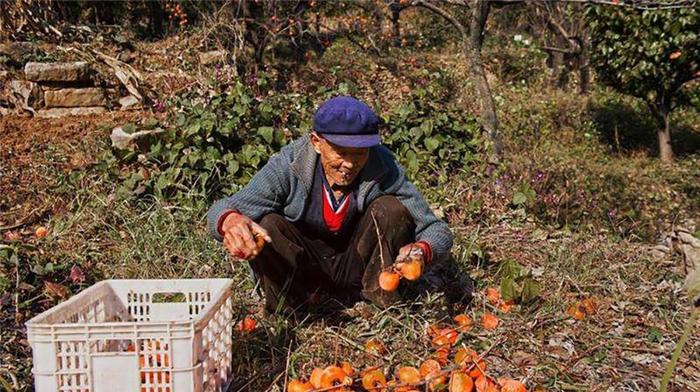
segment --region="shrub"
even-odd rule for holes
[[[145,148],[131,152],[113,150],[114,155],[123,165],[121,172],[123,190],[143,197],[152,195],[160,199],[178,201],[210,201],[226,194],[234,193],[246,184],[271,155],[290,141],[311,130],[311,121],[317,105],[332,96],[349,93],[353,87],[342,83],[335,89],[320,87],[310,94],[270,91],[265,94],[260,86],[267,83],[266,75],[262,74],[248,79],[249,85],[239,81],[229,86],[216,85],[211,93],[195,93],[177,98],[170,103],[172,110],[164,121],[149,120],[139,124],[139,128],[163,127],[163,132],[153,137]],[[449,173],[466,166],[475,160],[478,142],[474,135],[477,129],[476,120],[445,101],[444,91],[445,75],[436,73],[424,76],[422,86],[413,90],[410,99],[402,105],[379,114],[382,120],[384,141],[407,168],[410,176],[429,174],[439,182],[446,181]],[[122,127],[134,131],[137,125],[129,124]]]

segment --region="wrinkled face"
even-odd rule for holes
[[[369,148],[359,148],[343,147],[333,144],[314,132],[311,135],[311,142],[315,150],[320,156],[321,163],[328,181],[331,186],[336,185],[345,186],[351,184],[360,172],[366,163],[369,155]]]

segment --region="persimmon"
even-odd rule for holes
[[[266,242],[263,236],[257,233],[255,233],[254,237],[255,237],[257,252],[260,253],[264,247]]]
[[[500,293],[498,289],[491,287],[490,287],[486,289],[486,296],[489,302],[493,305],[497,305],[500,301]]]
[[[287,392],[308,392],[313,390],[314,386],[309,382],[304,382],[297,379],[292,379],[287,385]]]
[[[585,309],[581,303],[577,302],[569,307],[567,310],[567,314],[574,318],[576,320],[581,320],[585,319],[586,316]]]
[[[321,388],[321,376],[323,372],[322,368],[317,367],[312,370],[310,377],[310,382],[314,388],[319,389],[317,388]]]
[[[451,344],[447,336],[443,335],[437,335],[431,340],[432,344],[436,347],[447,347],[451,346]]]
[[[526,386],[520,382],[516,380],[507,378],[502,378],[498,380],[498,384],[501,385],[501,392],[527,392]]]
[[[35,230],[35,236],[40,239],[46,237],[48,233],[48,231],[45,227],[41,226]]]
[[[436,324],[430,324],[426,329],[426,334],[429,336],[433,337],[437,335],[438,335],[440,329],[438,325]]]
[[[168,367],[169,367],[169,356],[166,354],[161,355],[159,352],[154,355],[157,366]]]
[[[485,376],[485,371],[487,367],[487,366],[486,362],[482,359],[483,360],[477,360],[478,356],[474,357],[473,356],[472,363],[473,367],[471,369],[468,373],[470,377],[475,378],[482,377],[480,376]]]
[[[400,274],[406,279],[410,281],[415,281],[421,276],[422,272],[422,263],[418,260],[413,260],[406,262],[402,263],[398,263],[397,268]]]
[[[254,319],[248,316],[247,316],[239,323],[238,328],[238,330],[242,332],[251,332],[255,330],[257,326],[257,321]]]
[[[379,369],[375,369],[365,373],[362,378],[362,385],[366,390],[371,391],[384,391],[387,385],[386,379],[383,373]]]
[[[398,273],[391,271],[382,271],[379,276],[379,286],[385,291],[392,292],[396,290],[399,286],[400,276]]]
[[[477,357],[478,359],[478,356],[474,350],[467,348],[462,347],[457,349],[455,353],[454,359],[454,363],[460,366],[464,370],[468,369],[472,363],[472,358]]]
[[[485,312],[482,317],[482,325],[484,329],[491,330],[496,329],[499,323],[499,319],[494,315],[492,313],[486,312]]]
[[[475,379],[475,388],[477,392],[499,392],[497,387],[487,376],[483,375]]]
[[[455,344],[457,340],[458,336],[458,332],[454,329],[450,327],[447,327],[440,330],[440,335],[446,337],[450,344]]]
[[[419,370],[419,374],[424,378],[438,374],[440,372],[441,366],[437,360],[431,359],[427,359],[420,365]]]
[[[414,367],[406,366],[399,368],[396,372],[397,377],[401,383],[406,384],[417,384],[421,382],[421,376],[419,370]]]
[[[367,352],[372,353],[379,355],[383,354],[387,351],[386,350],[382,342],[376,339],[369,339],[365,344],[365,348]]]
[[[450,351],[449,347],[445,346],[444,346],[437,349],[435,355],[435,359],[443,366],[447,364]]]
[[[428,385],[430,391],[439,390],[440,386],[446,384],[447,380],[446,376],[440,375],[441,365],[437,360],[433,359],[428,359],[423,362],[419,368],[419,372],[421,376],[425,380],[429,380]]]
[[[347,375],[343,369],[337,366],[327,366],[321,374],[320,386],[321,388],[331,390],[337,392],[343,392],[350,391],[349,389],[344,387],[350,386],[353,382],[352,378]]]
[[[587,298],[583,300],[582,299],[581,304],[588,315],[594,315],[597,311],[598,305],[596,301],[591,298]]]
[[[474,388],[474,383],[471,377],[466,374],[462,372],[456,371],[451,375],[449,383],[449,392],[472,392]]]
[[[347,375],[351,377],[353,376],[355,372],[352,366],[349,362],[345,361],[344,361],[340,363],[340,366]]]
[[[471,329],[472,325],[473,325],[473,321],[470,316],[469,316],[465,314],[461,314],[457,315],[453,318],[459,327],[458,329],[461,331],[465,332]]]
[[[498,306],[499,310],[500,310],[505,313],[509,313],[513,305],[514,305],[514,301],[510,300],[508,301],[502,301]]]

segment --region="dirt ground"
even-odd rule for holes
[[[138,111],[110,112],[102,115],[68,117],[51,119],[16,116],[8,116],[0,117],[0,227],[28,226],[61,212],[65,203],[64,198],[57,197],[55,192],[49,191],[57,186],[59,180],[54,173],[67,173],[98,163],[95,156],[100,146],[109,142],[109,134],[113,126],[137,119],[144,114]]]

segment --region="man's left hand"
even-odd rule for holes
[[[403,271],[407,264],[414,262],[418,262],[420,266],[415,276],[415,269],[411,270],[411,276],[405,276],[411,280],[415,280],[421,275],[426,263],[426,256],[423,248],[415,243],[411,243],[400,248],[399,253],[394,264],[394,268],[399,272]]]

